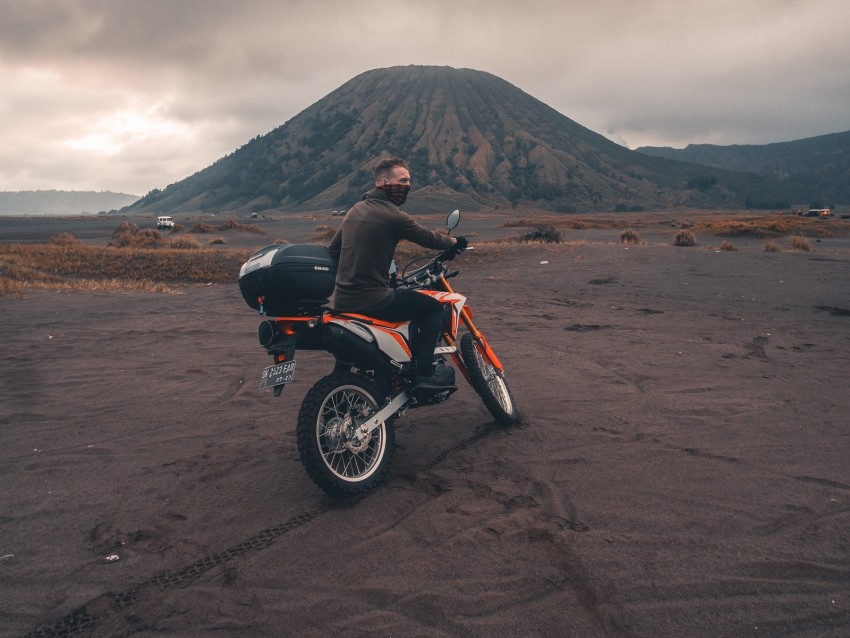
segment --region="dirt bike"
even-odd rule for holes
[[[314,299],[276,309],[296,311],[260,322],[259,341],[275,361],[262,372],[260,388],[273,388],[276,397],[294,377],[296,350],[325,350],[336,358],[333,372],[316,382],[303,399],[297,419],[297,443],[302,463],[311,479],[331,496],[351,496],[371,489],[385,478],[394,452],[394,421],[409,410],[446,401],[458,387],[423,393],[414,388],[414,363],[411,358],[410,322],[389,322],[354,313],[338,313],[325,306],[316,306],[327,289],[315,294],[301,292],[300,296]],[[517,419],[517,408],[505,377],[504,367],[480,330],[476,327],[464,296],[454,291],[448,280],[458,275],[458,271],[450,272],[447,263],[458,254],[451,248],[440,255],[413,260],[400,272],[390,272],[391,286],[412,288],[435,298],[445,306],[445,318],[441,339],[434,351],[435,365],[443,366],[447,356],[480,397],[498,424],[507,426]],[[246,283],[253,259],[254,273],[273,260],[261,250],[244,265],[239,279],[246,301],[264,313],[272,283],[268,280],[252,289]],[[313,272],[332,284],[335,269],[316,258],[318,247],[310,247],[311,257],[303,257],[296,261],[312,263]],[[455,211],[446,218],[450,232],[459,224],[459,211]],[[468,330],[458,339],[460,323]],[[427,258],[425,265],[415,265]]]

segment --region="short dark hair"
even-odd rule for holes
[[[376,182],[388,176],[395,167],[401,167],[408,168],[405,161],[403,159],[396,157],[390,157],[380,160],[374,169],[374,177]]]

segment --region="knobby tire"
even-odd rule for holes
[[[503,374],[500,373],[483,358],[477,348],[471,334],[467,333],[460,339],[460,348],[462,357],[469,374],[471,386],[481,398],[485,406],[499,425],[508,426],[517,420],[517,407]]]
[[[394,452],[394,429],[392,419],[388,419],[371,433],[363,451],[348,447],[339,429],[346,414],[353,408],[366,404],[375,411],[384,403],[385,397],[371,380],[350,372],[336,372],[321,379],[309,390],[302,403],[297,420],[297,442],[301,460],[308,475],[320,488],[333,497],[353,496],[370,490],[384,479]]]

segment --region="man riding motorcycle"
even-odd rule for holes
[[[335,312],[360,314],[386,321],[412,321],[418,332],[414,338],[416,366],[415,390],[434,392],[453,387],[453,374],[444,366],[434,366],[434,349],[440,335],[443,318],[443,306],[434,298],[406,288],[392,289],[389,284],[388,275],[397,244],[403,238],[424,247],[443,250],[454,248],[458,253],[466,247],[467,239],[461,236],[456,238],[430,231],[398,208],[405,202],[411,186],[410,171],[401,158],[387,158],[378,163],[374,172],[375,188],[367,192],[361,201],[351,207],[328,248],[337,265],[333,304]]]

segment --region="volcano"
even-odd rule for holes
[[[393,155],[407,159],[414,179],[414,189],[405,208],[413,213],[459,206],[469,210],[525,204],[560,212],[670,207],[680,205],[698,207],[739,207],[745,196],[777,195],[771,179],[641,154],[625,148],[584,127],[506,81],[484,71],[426,66],[406,66],[372,70],[357,76],[271,132],[255,138],[203,170],[162,190],[153,190],[125,211],[165,213],[204,211],[217,212],[302,211],[347,207],[359,200],[372,183],[372,168],[379,157]]]

